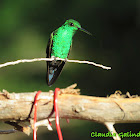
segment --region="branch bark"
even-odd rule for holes
[[[58,104],[60,116],[62,118],[77,119],[95,121],[101,123],[111,122],[116,123],[125,123],[140,122],[140,98],[124,98],[123,96],[115,97],[103,98],[105,97],[95,97],[91,96],[75,95],[75,94],[78,90],[66,88],[67,89],[61,89],[61,92],[58,98]],[[11,94],[5,91],[1,93],[0,94],[0,120],[3,121],[20,121],[33,119],[34,108],[32,111],[34,99],[36,92],[24,93],[11,93]],[[53,93],[54,92],[51,91],[47,92],[42,92],[40,96],[39,96],[37,120],[47,119],[48,117],[53,118],[54,118],[54,112],[52,115],[51,113],[53,109]]]

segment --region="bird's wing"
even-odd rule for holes
[[[47,56],[45,57],[50,58],[51,56],[51,54],[53,42],[53,37],[54,33],[52,32],[49,39],[47,46],[46,53]],[[47,60],[47,62],[48,62],[48,61]]]
[[[72,41],[71,44],[69,52],[67,57],[67,59],[72,49]]]
[[[65,63],[64,61],[52,60],[54,61],[47,61],[47,73],[46,80],[48,85],[51,86],[56,80],[60,74]],[[54,32],[52,32],[50,36],[50,37],[47,47],[46,51],[47,57],[48,58],[52,57],[51,56],[52,49],[53,43],[53,38]]]
[[[51,54],[53,42],[53,37],[54,33],[52,32],[49,39],[47,46],[46,53],[46,58],[51,58]],[[45,62],[47,63],[47,70],[46,81],[49,86],[49,80],[50,82],[49,77],[50,70],[49,69],[50,65],[50,61]]]

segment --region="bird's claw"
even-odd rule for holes
[[[66,58],[65,57],[64,62],[67,62],[68,58]]]
[[[56,61],[56,57],[54,56],[50,57],[54,59],[54,61]]]

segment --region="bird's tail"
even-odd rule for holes
[[[51,86],[56,80],[60,74],[65,63],[64,61],[56,60],[58,61],[55,60],[51,62],[47,62],[47,77],[46,78],[48,86]]]

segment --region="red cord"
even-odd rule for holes
[[[34,121],[33,126],[34,124],[33,135],[33,140],[37,140],[37,133],[36,133],[37,131],[36,127],[37,113],[38,97],[40,95],[41,91],[38,91],[35,96],[34,103],[34,109],[35,107],[34,112]]]
[[[55,118],[56,127],[58,135],[59,140],[63,140],[62,133],[60,128],[59,119],[59,115],[57,102],[58,96],[58,92],[61,90],[58,88],[56,88],[54,94],[54,104]],[[34,113],[34,121],[33,126],[34,124],[33,135],[33,140],[37,140],[37,137],[36,130],[37,132],[36,128],[35,123],[36,125],[37,115],[37,111],[38,99],[37,101],[39,94],[40,96],[41,91],[38,91],[35,97],[34,104],[35,108]]]
[[[59,115],[57,102],[58,96],[58,92],[61,90],[59,88],[55,88],[54,97],[54,104],[55,118],[56,127],[57,131],[59,140],[63,140],[62,133],[60,128],[59,119]]]

